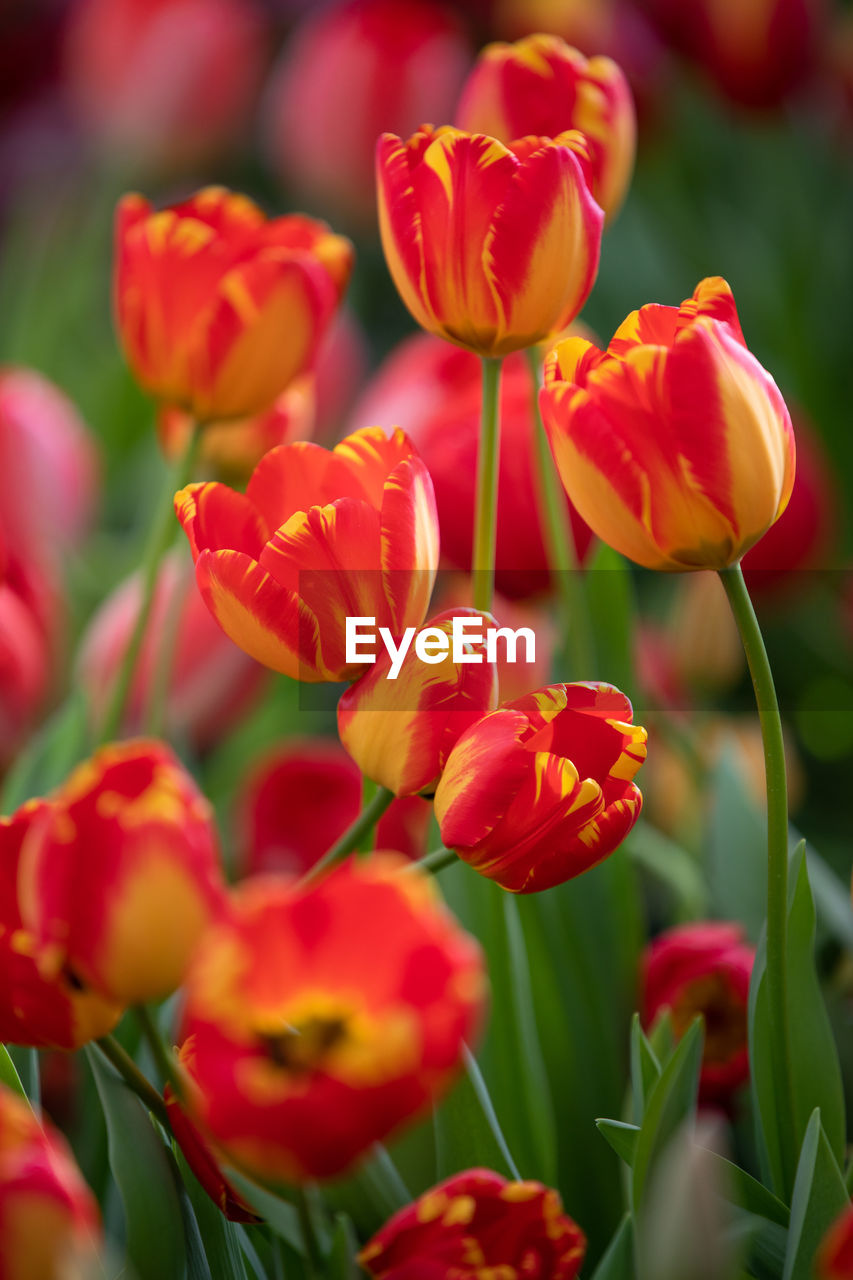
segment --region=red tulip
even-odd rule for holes
[[[815,1262],[815,1280],[853,1280],[853,1204],[842,1211],[830,1228],[820,1245]]]

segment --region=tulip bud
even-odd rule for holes
[[[187,978],[183,1038],[194,1036],[193,1087],[186,1096],[195,1119],[229,1157],[257,1178],[291,1182],[334,1177],[443,1094],[460,1065],[463,1046],[476,1036],[483,1006],[485,980],[480,949],[437,901],[431,881],[392,855],[375,854],[367,861],[349,861],[307,888],[273,876],[247,881],[233,893],[229,912],[202,940]]]
[[[642,804],[642,795],[631,780],[645,759],[646,731],[632,724],[632,708],[627,698],[609,684],[553,685],[505,705],[478,721],[459,738],[449,757],[436,792],[435,811],[443,843],[476,870],[512,892],[527,893],[550,888],[584,872],[613,851],[634,825]]]
[[[497,705],[497,661],[487,659],[484,629],[497,627],[492,616],[470,609],[459,609],[435,616],[415,635],[393,678],[395,664],[387,650],[342,696],[338,705],[338,731],[342,743],[364,775],[400,796],[433,792],[449,753],[461,733]]]
[[[636,119],[630,88],[619,66],[611,58],[599,56],[589,59],[556,35],[534,34],[513,44],[496,43],[486,46],[465,83],[455,123],[467,132],[488,134],[507,144],[529,135],[553,137],[575,128],[585,136],[589,149],[589,177],[591,193],[610,220],[622,204],[632,172],[636,142]]]
[[[4,1085],[0,1085],[0,1254],[3,1276],[15,1280],[53,1280],[60,1277],[75,1277],[103,1271],[98,1260],[101,1231],[97,1205],[78,1168],[64,1138],[49,1125],[41,1126],[28,1103]]]
[[[264,413],[291,382],[309,369],[346,286],[353,262],[350,242],[332,234],[326,225],[297,214],[269,220],[249,198],[210,186],[181,204],[157,213],[141,195],[126,195],[119,204],[116,223],[115,310],[122,347],[132,371],[142,387],[162,403],[185,408],[198,424]]]
[[[488,1169],[472,1169],[456,1174],[424,1193],[413,1203],[398,1211],[361,1251],[358,1261],[375,1280],[395,1280],[403,1275],[431,1280],[453,1275],[520,1276],[534,1280],[576,1280],[586,1252],[586,1236],[564,1210],[558,1193],[535,1181],[510,1182]],[[476,1271],[471,1271],[471,1260],[476,1258]]]
[[[48,980],[67,970],[108,999],[125,1005],[165,997],[180,984],[201,933],[221,908],[223,892],[215,831],[208,802],[168,748],[158,742],[132,741],[105,746],[72,773],[25,835],[21,851],[18,884],[22,922],[37,941],[41,971]]]
[[[569,496],[593,531],[618,551],[646,567],[667,570],[722,569],[735,563],[784,512],[794,483],[795,449],[789,414],[774,381],[745,347],[731,290],[721,278],[704,279],[680,308],[651,305],[629,315],[604,352],[577,337],[560,343],[548,358],[540,403],[557,465]]]

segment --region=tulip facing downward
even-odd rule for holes
[[[559,344],[548,357],[540,405],[558,468],[569,497],[596,534],[625,556],[649,568],[665,570],[721,569],[735,563],[785,511],[794,482],[795,446],[789,414],[776,384],[745,346],[729,284],[717,277],[703,280],[679,308],[650,304],[626,318],[604,353],[589,342],[574,337]]]

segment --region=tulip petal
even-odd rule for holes
[[[500,355],[538,341],[570,323],[579,312],[591,290],[598,268],[603,212],[590,193],[583,176],[581,164],[571,145],[550,144],[535,151],[517,168],[494,215],[483,254],[501,321],[491,354]]]
[[[412,458],[415,453],[414,447],[404,431],[398,428],[389,435],[379,426],[365,427],[351,434],[334,447],[334,456],[346,462],[359,481],[372,505],[378,509],[382,506],[384,489],[386,480],[399,464]]]
[[[195,562],[202,551],[228,549],[242,552],[257,560],[268,538],[268,531],[253,504],[243,495],[218,482],[196,482],[186,487],[175,495],[175,511],[190,544]]]
[[[198,585],[210,610],[225,633],[245,652],[266,666],[300,680],[310,681],[333,678],[326,674],[320,659],[320,638],[316,620],[300,602],[295,593],[285,589],[251,557],[238,550],[203,551],[196,564]]]
[[[386,482],[381,511],[381,556],[383,587],[390,610],[395,633],[402,632],[407,626],[420,624],[427,612],[439,562],[439,526],[432,481],[423,462],[418,457],[412,457],[395,468]]]
[[[508,811],[530,768],[530,757],[522,745],[529,726],[525,715],[507,708],[500,708],[484,718],[460,737],[451,753],[435,794],[435,812],[444,846],[462,851],[475,846],[492,832]]]
[[[325,506],[344,495],[359,498],[368,498],[361,485],[339,454],[311,442],[301,441],[271,449],[260,461],[248,483],[246,496],[263,515],[271,533],[282,526],[297,512],[305,512],[313,506]]]
[[[378,212],[381,238],[388,269],[404,303],[418,324],[430,332],[439,332],[441,327],[424,289],[424,248],[422,218],[415,195],[408,147],[394,134],[383,134],[377,142],[376,161]]]

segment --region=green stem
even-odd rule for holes
[[[176,1095],[181,1096],[181,1073],[173,1055],[164,1042],[150,1010],[143,1003],[133,1007],[133,1012],[145,1040],[148,1045],[164,1084],[169,1083]]]
[[[477,486],[472,564],[474,608],[484,612],[491,611],[493,597],[497,522],[497,500],[500,446],[499,392],[502,360],[483,357],[482,363],[481,427],[478,452]]]
[[[760,722],[765,760],[768,825],[767,974],[773,1073],[776,1079],[783,1166],[790,1192],[797,1162],[796,1137],[792,1128],[794,1116],[787,969],[788,885],[789,846],[786,767],[782,726],[773,678],[762,635],[739,563],[719,572],[741,636],[752,680]]]
[[[120,1074],[132,1091],[136,1093],[147,1107],[168,1130],[170,1128],[168,1112],[164,1100],[138,1068],[135,1062],[116,1039],[111,1034],[94,1041],[96,1046]]]
[[[164,731],[169,692],[181,620],[183,613],[187,583],[184,578],[185,566],[177,567],[173,594],[166,610],[159,639],[158,650],[147,694],[147,700],[142,725],[143,734],[161,738]]]
[[[322,1275],[323,1271],[323,1258],[314,1223],[312,1209],[305,1186],[299,1185],[296,1190],[296,1205],[305,1252],[309,1276],[311,1280]]]
[[[394,793],[383,787],[379,787],[373,797],[350,826],[323,856],[302,878],[301,882],[303,886],[319,879],[329,869],[342,860],[359,846],[393,801]]]
[[[418,860],[407,865],[403,870],[408,871],[421,871],[435,874],[460,860],[455,852],[443,848],[439,848],[428,853]]]
[[[596,664],[594,638],[584,584],[575,550],[575,543],[569,514],[563,496],[561,482],[555,466],[540,410],[538,393],[541,385],[541,367],[537,347],[530,347],[527,352],[532,382],[532,409],[535,428],[536,477],[542,533],[547,552],[549,567],[563,607],[565,627],[565,639],[573,679],[589,679],[594,677]]]
[[[175,492],[183,488],[190,478],[201,433],[197,427],[191,434],[186,450],[170,470],[148,538],[142,564],[142,591],[138,615],[120,668],[117,674],[99,738],[100,743],[108,742],[118,735],[152,607],[160,564],[172,538],[175,517],[173,508]]]

